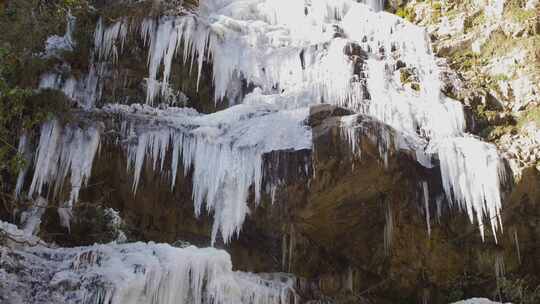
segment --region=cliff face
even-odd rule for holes
[[[352,101],[328,101],[337,95],[326,94],[321,100],[334,105],[311,105],[306,114],[257,104],[262,95],[255,76],[246,80],[231,71],[223,101],[214,101],[221,91],[216,58],[202,57],[200,65],[186,61],[172,64],[166,89],[158,85],[153,109],[139,104],[146,103],[154,81],[167,69],[159,60],[155,76],[147,69],[152,60],[147,50],[171,44],[170,40],[150,42],[140,35],[145,29],[159,37],[160,27],[171,19],[174,26],[198,3],[167,1],[137,2],[121,1],[96,1],[72,7],[71,13],[75,20],[72,46],[49,54],[46,68],[28,76],[27,83],[64,92],[74,105],[70,116],[38,131],[27,130],[29,147],[20,151],[28,158],[28,175],[23,176],[18,207],[1,216],[29,228],[29,214],[40,214],[37,229],[33,229],[44,241],[64,247],[83,246],[114,241],[153,241],[183,246],[186,242],[203,248],[212,244],[229,252],[234,269],[258,273],[287,272],[298,278],[295,287],[300,302],[332,300],[338,303],[378,303],[415,302],[446,303],[473,296],[500,297],[514,301],[526,299],[513,293],[520,287],[533,304],[537,296],[531,289],[540,284],[540,253],[538,243],[540,212],[540,139],[538,115],[538,15],[535,1],[492,3],[462,1],[428,2],[389,1],[387,9],[427,28],[442,71],[443,93],[462,102],[472,117],[467,117],[467,129],[496,144],[505,157],[508,179],[502,178],[500,220],[504,231],[488,228],[499,215],[478,209],[457,200],[451,204],[445,188],[450,178],[442,172],[451,164],[462,162],[459,158],[449,162],[440,151],[430,153],[426,142],[435,141],[422,125],[429,117],[413,124],[422,137],[383,119],[376,112],[362,113]],[[351,64],[355,87],[365,101],[383,97],[370,82],[369,60],[383,60],[386,49],[376,50],[360,39],[341,48]],[[416,103],[428,85],[417,67],[395,54],[399,59],[391,69],[400,94],[410,94]],[[244,196],[249,212],[243,214],[236,209],[221,215],[219,207],[224,201]],[[58,169],[53,172],[39,164],[40,153],[48,142],[48,159],[58,161]],[[69,26],[64,30],[64,16],[55,16],[53,26],[59,39],[68,38]],[[32,191],[37,170],[45,181],[40,200]],[[315,78],[333,81],[346,72],[326,75],[333,71],[329,67]],[[212,154],[212,144],[203,150],[200,139],[219,142],[219,153]],[[354,36],[341,24],[335,28],[335,38]],[[466,214],[480,213],[482,237],[476,222],[471,224]],[[227,219],[242,217],[239,232],[228,226]],[[218,43],[226,43],[227,31],[214,27]],[[300,54],[302,69],[306,69],[310,56],[307,48]],[[489,187],[470,179],[465,171],[460,182]],[[179,43],[179,57],[189,47],[186,41]],[[236,29],[248,25],[223,18]],[[247,95],[253,97],[243,105],[231,107]],[[491,178],[476,170],[476,178],[485,181]],[[201,210],[196,201],[202,195],[206,203]],[[111,42],[98,46],[98,36]],[[327,51],[334,41],[317,47]],[[35,209],[37,202],[46,210],[41,214]],[[202,152],[207,158],[202,163],[196,159]],[[215,194],[215,208],[207,207]],[[239,121],[219,116],[225,112]],[[40,45],[52,30],[45,30]],[[222,158],[229,151],[235,158]],[[446,108],[452,103],[442,97]],[[310,147],[301,141],[308,137]],[[20,4],[7,3],[8,9]],[[248,61],[248,50],[241,57]],[[13,46],[16,39],[6,38]],[[5,271],[17,275],[17,269]],[[237,69],[251,69],[240,64]],[[350,88],[338,87],[340,93]]]
[[[419,165],[409,150],[390,148],[381,155],[381,132],[387,132],[393,138],[395,130],[366,116],[357,116],[356,121],[363,126],[357,137],[359,150],[353,153],[348,139],[341,129],[341,117],[349,112],[338,108],[323,106],[312,110],[310,122],[313,128],[314,151],[275,151],[264,156],[265,183],[270,185],[272,180],[280,180],[276,187],[263,196],[262,201],[257,206],[251,193],[250,213],[238,237],[227,245],[218,240],[218,248],[224,248],[230,253],[235,269],[254,272],[290,272],[306,281],[297,289],[303,300],[329,297],[344,301],[354,301],[358,297],[391,303],[407,297],[411,302],[428,295],[432,302],[443,303],[474,295],[491,296],[501,278],[494,271],[495,263],[503,263],[509,278],[527,278],[527,284],[535,284],[539,253],[535,245],[538,225],[538,174],[532,169],[525,171],[522,180],[510,189],[504,202],[503,219],[504,233],[500,234],[497,245],[489,235],[486,241],[481,240],[477,228],[458,212],[436,203],[436,198],[443,192],[438,168],[427,169]],[[112,208],[121,214],[123,223],[120,227],[129,239],[173,243],[180,240],[199,246],[206,246],[210,243],[212,217],[205,215],[195,218],[192,199],[192,173],[177,179],[171,191],[169,176],[153,169],[151,161],[147,161],[142,170],[137,193],[133,194],[132,177],[126,169],[126,151],[119,142],[114,116],[94,116],[89,121],[104,121],[108,135],[96,159],[89,185],[81,191],[70,233],[58,224],[58,218],[53,209],[41,226],[44,239],[65,245],[86,245],[116,237],[106,225],[103,229],[85,217],[90,216],[101,217],[92,208]],[[426,214],[424,193],[428,194],[429,215]],[[165,167],[169,166],[169,154],[165,161]]]

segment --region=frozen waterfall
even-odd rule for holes
[[[204,209],[214,213],[213,241],[220,231],[225,242],[238,233],[249,211],[247,204],[250,189],[253,185],[256,202],[261,195],[262,155],[273,150],[311,148],[311,132],[303,125],[310,106],[321,103],[335,104],[382,121],[400,133],[399,138],[389,139],[383,129],[376,135],[383,156],[394,147],[414,150],[418,163],[433,168],[432,155],[438,155],[447,203],[466,211],[472,221],[477,221],[482,232],[487,217],[494,234],[501,228],[500,212],[501,206],[500,185],[503,181],[502,164],[495,147],[466,134],[464,113],[460,103],[442,95],[439,69],[426,30],[382,10],[385,1],[321,0],[206,0],[193,11],[182,10],[180,16],[147,17],[137,25],[124,18],[108,26],[99,20],[94,36],[97,58],[115,61],[122,56],[123,47],[130,32],[140,36],[148,50],[147,105],[111,105],[103,107],[106,111],[125,114],[126,118],[151,118],[166,127],[156,129],[131,126],[128,130],[136,138],[128,147],[128,169],[134,171],[133,192],[137,191],[143,161],[152,161],[154,169],[163,170],[165,154],[171,148],[173,155],[171,173],[173,188],[179,166],[186,170],[193,169],[193,198],[197,215]],[[60,186],[67,170],[71,170],[72,193],[67,206],[77,200],[78,190],[90,174],[91,162],[99,144],[99,136],[74,132],[60,150],[53,145],[63,141],[53,121],[43,126],[30,193],[38,193],[53,180]],[[231,108],[204,116],[190,109],[149,107],[169,91],[172,66],[177,56],[180,62],[190,66],[200,81],[204,63],[211,63],[215,103],[228,99]],[[362,128],[351,118],[343,118],[343,129],[354,151],[359,152],[356,134]],[[42,87],[59,88],[69,93],[73,85],[59,80],[53,74],[42,77]],[[254,90],[241,92],[242,83],[248,83]],[[94,101],[81,103],[87,110],[94,105]],[[86,156],[80,160],[76,152]],[[77,152],[83,144],[87,148]],[[56,168],[52,161],[59,161]]]

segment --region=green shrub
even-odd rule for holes
[[[413,22],[415,18],[415,13],[412,7],[399,7],[396,12],[396,15],[405,19],[411,22]]]

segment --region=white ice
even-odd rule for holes
[[[492,301],[488,299],[484,298],[472,298],[470,299],[464,300],[452,303],[453,304],[502,304],[504,303]],[[511,304],[509,302],[505,304]]]
[[[137,143],[129,148],[129,166],[135,173],[133,189],[137,191],[141,169],[147,155],[155,168],[163,169],[164,154],[171,148],[173,155],[172,180],[174,184],[179,163],[187,170],[193,168],[195,209],[199,215],[203,206],[215,215],[213,241],[220,230],[225,241],[238,233],[248,211],[247,198],[252,185],[257,202],[260,194],[261,160],[262,153],[282,149],[302,149],[311,147],[310,131],[299,125],[307,115],[309,106],[323,102],[343,106],[362,114],[367,114],[397,130],[396,135],[390,136],[388,130],[370,131],[376,139],[383,161],[387,162],[388,152],[405,146],[413,150],[418,162],[427,167],[433,167],[432,157],[438,153],[447,201],[467,211],[471,220],[476,219],[482,228],[487,215],[494,233],[499,230],[501,201],[499,187],[502,165],[494,147],[466,135],[463,109],[460,103],[441,95],[440,73],[426,30],[391,14],[381,11],[384,1],[364,1],[368,5],[351,0],[208,0],[199,2],[199,7],[193,12],[183,11],[181,15],[144,19],[140,25],[131,27],[125,19],[106,27],[99,21],[95,34],[96,51],[101,59],[118,57],[129,29],[138,31],[148,49],[147,103],[151,105],[160,96],[169,94],[172,65],[176,57],[181,57],[180,61],[191,66],[200,82],[203,64],[211,63],[215,102],[220,102],[227,96],[231,104],[244,103],[210,115],[201,115],[173,108],[162,110],[141,106],[137,109],[114,106],[118,110],[143,117],[150,112],[171,129],[136,131]],[[343,118],[344,131],[356,153],[357,132],[362,131],[352,118]],[[402,84],[399,67],[406,67],[418,84],[418,91]],[[51,75],[42,79],[43,87],[71,87]],[[242,81],[256,88],[250,92],[241,92]],[[482,180],[479,172],[493,174]]]
[[[29,303],[51,304],[55,303],[162,304],[188,303],[193,304],[211,303],[220,304],[289,304],[294,298],[294,278],[286,275],[256,274],[233,271],[230,256],[226,251],[210,248],[198,248],[193,246],[178,248],[166,244],[142,243],[94,245],[86,247],[64,248],[47,248],[43,242],[4,222],[0,222],[0,230],[8,233],[11,238],[40,245],[31,247],[19,246],[0,247],[0,256],[5,267],[0,268],[0,298],[12,304]],[[17,269],[16,273],[9,269]]]
[[[171,174],[171,187],[174,187],[180,164],[186,176],[193,168],[193,198],[196,215],[200,215],[204,207],[210,213],[214,214],[212,240],[214,244],[219,231],[225,243],[239,233],[246,216],[249,212],[248,199],[252,186],[255,196],[255,203],[259,203],[262,187],[263,169],[262,154],[277,150],[298,149],[311,149],[311,131],[303,124],[308,115],[307,109],[280,111],[271,106],[238,105],[213,114],[202,115],[186,108],[170,108],[163,110],[138,105],[126,106],[116,104],[104,107],[106,111],[137,119],[150,118],[157,123],[162,123],[161,127],[148,130],[145,124],[137,125],[136,120],[126,131],[137,140],[128,147],[128,170],[133,170],[134,174],[133,190],[137,191],[143,165],[145,160],[151,163],[153,169],[163,171],[166,153],[172,149]]]
[[[66,18],[66,31],[64,36],[53,35],[47,38],[44,57],[59,57],[63,54],[61,53],[67,51],[72,51],[75,45],[75,41],[73,37],[73,33],[75,29],[76,19],[69,11]]]
[[[62,224],[69,228],[69,219],[72,205],[77,202],[81,188],[85,186],[89,180],[92,169],[93,160],[98,151],[100,140],[100,132],[95,126],[84,130],[74,125],[68,125],[62,126],[57,119],[53,119],[44,123],[42,127],[38,147],[35,155],[34,166],[34,174],[28,192],[31,195],[46,195],[45,190],[54,198],[60,193],[65,181],[69,178],[71,192],[65,203],[59,209],[59,213],[62,218]]]
[[[448,201],[452,205],[466,212],[472,222],[477,221],[479,225],[481,235],[484,239],[484,224],[487,220],[497,241],[496,231],[502,230],[500,185],[505,182],[505,173],[503,164],[494,145],[483,142],[470,136],[446,139],[433,143],[440,159],[440,164],[443,186]]]

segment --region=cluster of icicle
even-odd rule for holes
[[[41,244],[33,247],[21,248],[15,246],[2,256],[3,265],[18,265],[18,272],[0,271],[0,298],[10,303],[42,303],[47,304],[62,303],[129,304],[174,304],[178,303],[201,304],[205,303],[224,304],[287,304],[295,301],[294,285],[295,281],[293,277],[282,274],[256,274],[233,271],[230,256],[226,251],[210,248],[198,248],[193,246],[178,248],[166,244],[144,243],[94,245],[85,247],[67,248],[47,248],[42,241],[10,224],[0,222],[0,229],[18,241],[30,244]]]
[[[228,90],[237,86],[238,78],[254,85],[258,88],[245,96],[244,103],[270,103],[283,108],[300,107],[319,102],[333,103],[373,116],[410,137],[419,137],[418,141],[427,140],[428,145],[417,149],[423,164],[429,163],[425,150],[439,155],[442,177],[447,200],[465,210],[473,221],[475,213],[483,237],[484,217],[488,217],[494,235],[500,225],[500,195],[499,186],[504,175],[502,163],[494,147],[465,134],[465,121],[462,106],[456,101],[441,95],[439,70],[425,30],[388,13],[376,11],[355,1],[319,1],[206,1],[201,3],[199,11],[191,16],[147,20],[143,26],[143,36],[150,40],[150,78],[156,78],[159,65],[163,67],[162,83],[167,83],[172,59],[183,42],[183,62],[198,63],[199,78],[203,62],[207,57],[212,60],[216,102],[224,98]],[[419,92],[405,88],[401,82],[398,65],[404,65],[412,71],[420,84]],[[361,73],[355,72],[361,60],[346,54],[358,45],[367,57],[360,63]],[[368,98],[361,88],[364,84],[369,94]],[[152,94],[147,97],[150,104],[154,98]],[[381,149],[384,155],[388,149]]]
[[[311,133],[302,123],[309,114],[305,110],[277,111],[269,107],[240,105],[213,114],[201,115],[191,109],[173,108],[161,110],[145,106],[110,105],[104,108],[108,112],[125,114],[136,110],[141,115],[152,115],[155,122],[164,125],[150,130],[135,120],[124,126],[125,137],[136,137],[137,141],[128,146],[128,170],[133,170],[133,191],[137,192],[142,168],[145,160],[151,162],[154,170],[164,171],[165,159],[168,151],[172,150],[170,166],[171,178],[171,188],[174,188],[179,168],[183,168],[183,174],[187,175],[192,169],[193,187],[193,198],[196,215],[200,215],[204,205],[208,212],[214,212],[214,220],[212,232],[212,244],[220,231],[224,242],[230,241],[231,237],[239,233],[248,211],[248,199],[251,185],[255,194],[255,203],[259,202],[262,188],[263,170],[262,158],[264,153],[284,149],[309,149],[311,145]]]
[[[483,235],[484,218],[488,216],[494,235],[500,225],[500,201],[499,186],[503,170],[495,147],[465,134],[465,120],[461,104],[440,94],[439,70],[425,30],[389,13],[380,12],[382,1],[367,1],[368,5],[351,0],[219,0],[200,1],[198,10],[180,15],[146,19],[138,26],[134,26],[124,19],[106,27],[99,21],[95,36],[96,53],[102,60],[119,57],[128,32],[137,30],[148,49],[147,103],[152,105],[157,97],[169,92],[169,80],[174,58],[180,51],[183,63],[196,68],[199,81],[204,63],[211,60],[216,103],[227,98],[231,104],[244,103],[210,115],[176,115],[182,111],[171,109],[158,113],[158,120],[175,127],[177,131],[137,132],[138,143],[130,149],[129,164],[135,171],[134,188],[136,192],[142,165],[146,155],[156,164],[170,146],[173,150],[173,184],[180,155],[185,169],[194,168],[194,200],[198,214],[204,202],[207,210],[216,213],[213,240],[220,229],[225,242],[239,231],[248,211],[246,201],[250,186],[254,186],[257,198],[261,187],[261,157],[263,153],[281,149],[305,149],[311,147],[311,135],[301,125],[311,105],[323,102],[339,105],[380,120],[399,132],[399,139],[392,139],[383,132],[375,132],[381,153],[385,155],[395,147],[413,149],[421,165],[432,167],[432,155],[438,154],[447,201],[467,211],[472,221],[475,213]],[[399,68],[404,66],[413,74],[420,87],[417,91],[402,84]],[[346,133],[356,149],[356,133],[362,127],[350,117],[343,120],[344,128],[353,128]],[[250,92],[242,92],[244,82],[256,88]],[[133,113],[130,109],[117,106],[116,110]],[[244,119],[246,111],[257,119]],[[273,121],[278,116],[283,120]]]
[[[62,225],[69,228],[72,205],[78,201],[80,189],[86,185],[90,177],[94,158],[98,151],[100,144],[100,133],[98,127],[91,127],[84,129],[71,125],[63,127],[56,118],[43,124],[33,163],[33,176],[28,191],[29,195],[40,195],[52,192],[52,197],[57,197],[63,188],[65,180],[69,177],[71,191],[68,199],[58,210]],[[27,157],[32,157],[29,152],[30,146],[26,136],[22,136],[19,146],[19,152]],[[29,168],[25,168],[20,172],[17,182],[15,195],[19,196],[22,189],[26,173]]]

